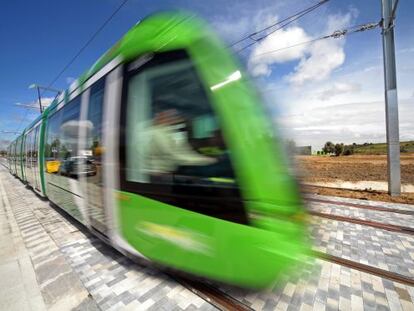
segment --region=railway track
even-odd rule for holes
[[[414,235],[414,228],[407,227],[396,225],[391,224],[387,224],[379,222],[354,218],[336,215],[319,212],[313,211],[309,211],[309,214],[315,216],[340,221],[353,223],[363,225],[370,226],[372,227],[389,231],[407,234]]]
[[[221,310],[236,310],[238,311],[253,310],[251,307],[226,294],[215,288],[197,281],[177,279],[181,284],[191,291]],[[357,262],[318,251],[314,250],[312,253],[316,258],[353,269],[382,278],[390,280],[410,286],[414,286],[414,279],[403,275]],[[340,221],[344,221],[373,227],[389,231],[407,234],[414,235],[414,228],[382,223],[373,221],[365,220],[342,216],[323,213],[314,211],[309,211],[311,215]],[[346,206],[377,211],[395,213],[407,215],[414,215],[414,211],[405,210],[381,207],[360,204],[319,199],[307,198],[308,201]]]
[[[347,202],[340,202],[322,199],[308,198],[306,198],[306,202],[307,201],[322,203],[331,204],[343,206],[347,206],[357,208],[371,210],[385,212],[389,212],[408,215],[414,215],[414,211],[405,210],[401,209],[389,208],[376,206],[372,206],[364,204],[360,204]]]
[[[191,291],[217,308],[221,310],[242,311],[250,311],[255,310],[250,307],[227,294],[213,287],[200,282],[186,279],[179,278],[175,277],[174,279],[189,290]]]
[[[196,281],[178,278],[175,277],[176,280],[188,289],[217,308],[221,310],[250,311],[253,310],[251,307],[241,302],[227,294],[213,287]],[[410,286],[414,286],[414,279],[403,275],[357,262],[329,254],[314,250],[313,249],[312,254],[315,258],[360,271],[372,275]]]
[[[391,280],[400,283],[411,286],[414,286],[414,279],[403,275],[385,270],[350,260],[328,254],[318,251],[313,251],[313,255],[317,258],[334,263],[340,265],[354,269],[373,275]]]

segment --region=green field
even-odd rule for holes
[[[366,143],[368,144],[355,145],[354,148],[354,154],[364,154],[371,155],[386,154],[386,148],[387,144],[385,143]],[[401,153],[414,152],[414,141],[408,141],[404,142],[400,142],[400,149]]]

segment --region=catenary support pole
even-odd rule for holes
[[[39,88],[37,85],[36,89],[37,87],[38,98],[40,111],[41,115],[43,111],[42,108],[41,97]]]
[[[398,112],[398,102],[396,76],[395,51],[394,40],[394,20],[393,11],[395,14],[395,9],[392,4],[396,5],[398,1],[393,3],[393,0],[382,0],[382,31],[383,47],[384,69],[385,94],[386,126],[387,148],[388,183],[388,191],[391,196],[397,196],[401,194],[401,182],[400,159],[399,127]]]

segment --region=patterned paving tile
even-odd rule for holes
[[[308,264],[302,273],[295,278],[290,277],[280,281],[273,288],[259,293],[222,286],[221,290],[238,299],[255,310],[408,310],[414,310],[414,288],[352,269],[317,259],[313,264]]]
[[[67,287],[76,285],[76,278],[84,293],[91,295],[98,309],[105,310],[216,310],[213,306],[167,276],[155,268],[140,266],[83,230],[80,230],[54,209],[45,201],[41,200],[28,190],[16,179],[6,175],[4,171],[0,171],[1,177],[10,179],[6,186],[18,224],[23,235],[26,239],[26,246],[32,251],[32,259],[35,263],[37,278],[43,289],[48,289],[42,292],[47,302],[60,294],[55,290],[69,291]],[[72,278],[73,282],[55,283],[61,275]],[[93,309],[83,301],[82,308]]]
[[[169,306],[173,309],[178,307],[179,310],[185,310],[191,306],[203,310],[213,310],[214,308],[203,300],[186,289],[162,273],[150,267],[140,266],[136,264],[126,257],[112,249],[94,237],[85,237],[84,239],[75,241],[62,246],[62,250],[71,261],[84,283],[86,287],[96,299],[98,304],[104,309],[112,309],[112,306],[118,305],[122,308],[133,303],[134,306],[154,306],[155,310],[162,306]]]
[[[34,214],[30,205],[25,202],[25,197],[21,196],[22,192],[28,192],[23,185],[15,184],[16,180],[8,176],[10,180],[5,184],[4,171],[1,171],[1,187],[8,194],[1,199],[8,201],[17,225],[19,234],[29,255],[28,259],[33,267],[35,275],[36,283],[35,287],[40,287],[41,298],[48,310],[75,309],[81,305],[88,305],[90,310],[97,310],[96,304],[88,298],[88,293],[83,287],[77,275],[66,261],[63,255],[60,253],[56,244]],[[28,274],[23,277],[28,280],[30,276]],[[22,298],[24,301],[24,294]]]
[[[310,230],[314,248],[320,251],[337,256],[373,266],[389,271],[402,274],[407,276],[414,277],[414,236],[410,235],[397,233],[352,223],[337,221],[319,217],[311,217],[311,223]]]

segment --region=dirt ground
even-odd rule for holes
[[[300,178],[304,183],[344,181],[356,182],[361,181],[387,181],[387,160],[386,155],[354,155],[350,156],[331,157],[323,156],[297,156],[295,160],[297,168]],[[384,191],[342,190],[344,189],[306,186],[304,191],[309,192],[362,199],[414,204],[414,193],[405,193],[399,197],[391,197]],[[401,154],[401,181],[405,184],[414,184],[414,153],[408,154]]]
[[[327,156],[297,156],[296,161],[299,169],[299,173],[306,182],[329,182],[337,180],[350,181],[354,182],[361,181],[387,181],[387,160],[386,155],[354,155],[350,156],[331,157]],[[401,177],[402,183],[414,184],[414,153],[401,155]]]
[[[313,186],[305,185],[302,190],[305,193],[314,193],[324,195],[351,198],[364,200],[368,200],[388,202],[410,204],[414,204],[414,193],[403,193],[397,197],[391,197],[386,191],[348,190],[342,189]]]

